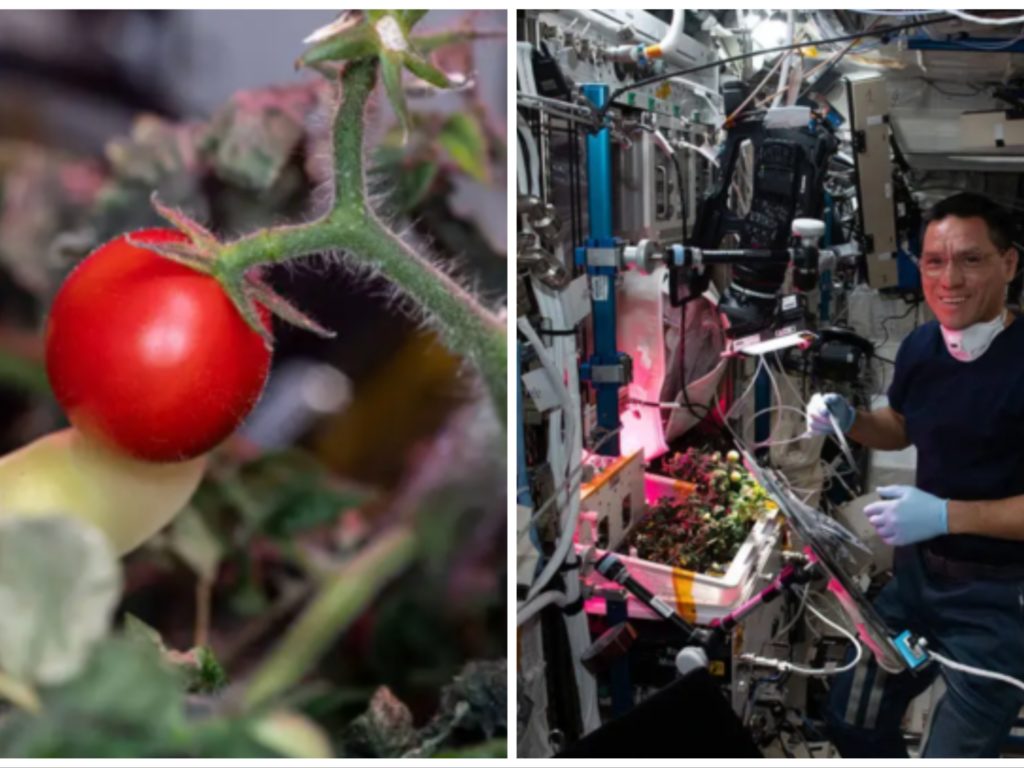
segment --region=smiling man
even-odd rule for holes
[[[875,606],[894,632],[908,629],[927,640],[930,648],[960,663],[1024,680],[1024,321],[1006,309],[1006,291],[1018,267],[1012,218],[987,198],[961,193],[936,204],[926,218],[920,267],[925,300],[937,318],[908,334],[896,358],[888,408],[856,412],[840,394],[815,394],[808,406],[808,427],[817,434],[832,430],[830,415],[847,435],[873,449],[896,450],[914,444],[919,452],[915,485],[878,488],[881,500],[867,506],[864,511],[885,542],[895,546],[894,577],[879,595]],[[888,674],[871,660],[837,679],[831,689],[828,715],[832,739],[844,757],[892,757],[908,755],[899,729],[909,701],[928,687],[941,669],[934,663],[914,673]],[[947,690],[933,714],[922,757],[995,757],[1024,703],[1024,691],[1004,682],[942,667]]]

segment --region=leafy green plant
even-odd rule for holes
[[[720,452],[707,453],[690,447],[686,452],[675,454],[663,463],[663,470],[671,476],[694,485],[693,492],[680,501],[670,496],[663,497],[651,511],[632,529],[625,546],[635,548],[638,556],[644,559],[693,571],[715,573],[724,572],[755,523],[765,511],[770,498],[739,462],[739,455],[732,451],[724,458]]]

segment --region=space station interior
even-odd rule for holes
[[[873,601],[892,577],[894,551],[864,514],[881,487],[916,484],[917,447],[875,451],[852,438],[828,410],[823,431],[807,427],[814,393],[834,393],[862,412],[885,408],[902,340],[935,318],[921,287],[922,222],[932,205],[957,193],[977,193],[1012,213],[1024,207],[1020,170],[1024,165],[1024,19],[1020,11],[708,10],[524,10],[517,18],[517,418],[518,753],[519,757],[838,757],[825,714],[834,682],[869,659],[888,674],[919,675],[944,663],[910,628],[881,619]],[[910,755],[923,754],[929,726],[945,694],[944,675],[935,673],[898,719],[898,739]],[[1013,721],[995,752],[1015,755],[1022,740]],[[1008,281],[1006,302],[1011,311],[1020,306],[1020,271]],[[870,719],[881,689],[852,704]]]

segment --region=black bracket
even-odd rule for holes
[[[852,144],[855,151],[859,154],[865,152],[867,148],[866,130],[861,129],[859,130],[854,130],[852,134]]]

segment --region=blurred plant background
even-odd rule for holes
[[[506,694],[505,437],[473,375],[402,307],[383,282],[316,260],[271,271],[271,282],[339,336],[330,342],[278,324],[273,371],[263,399],[238,435],[214,453],[208,474],[190,506],[164,533],[126,559],[111,602],[116,630],[89,648],[71,678],[43,690],[38,710],[0,703],[0,757],[309,755],[504,755]],[[51,297],[68,271],[95,246],[124,231],[161,224],[149,204],[152,190],[228,239],[261,226],[311,219],[327,204],[331,88],[323,78],[291,68],[306,35],[334,18],[323,11],[46,11],[0,11],[0,452],[5,453],[65,424],[45,381],[41,332]],[[472,76],[468,88],[440,93],[408,83],[411,129],[405,144],[385,98],[378,94],[367,131],[377,209],[418,249],[449,265],[496,310],[506,301],[506,12],[431,11],[416,32],[451,32],[461,40],[430,54],[437,67]],[[417,561],[367,597],[275,709],[242,715],[238,695],[315,594],[360,556],[388,519],[416,519]],[[5,580],[4,551],[30,553],[38,537],[10,530],[7,550],[0,531],[0,598],[60,588],[59,573],[45,565],[75,552],[43,545],[32,579]],[[0,614],[0,668],[5,654],[19,616]],[[81,626],[49,617],[42,630],[73,638]],[[0,695],[18,702],[18,688],[0,675]]]

